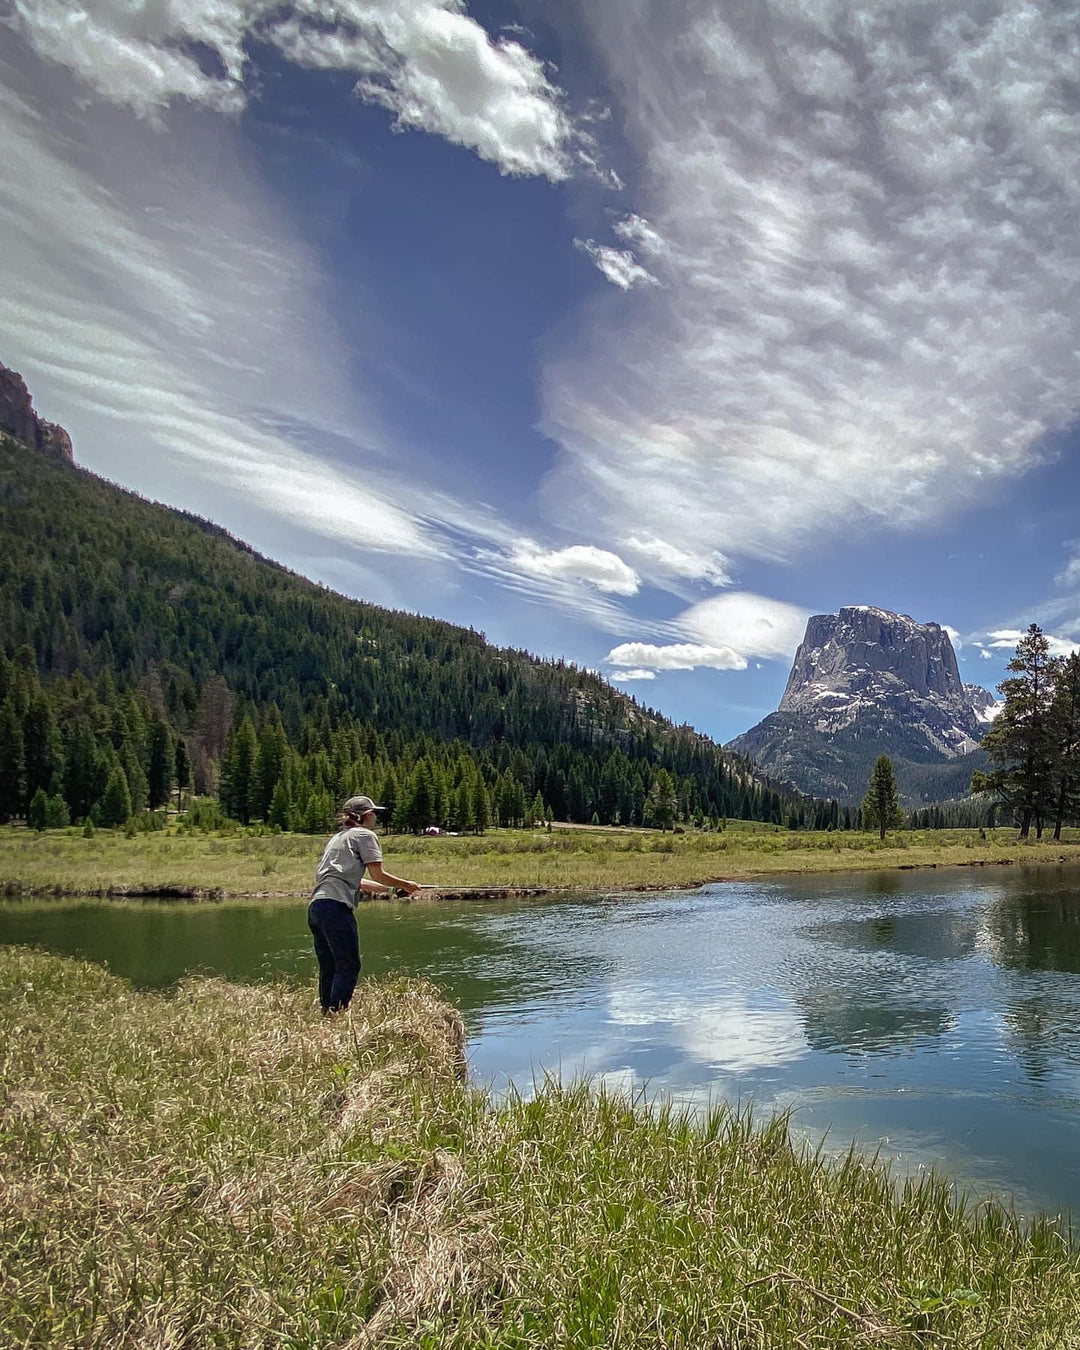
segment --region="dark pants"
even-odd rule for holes
[[[319,963],[319,998],[324,1013],[341,1010],[347,1007],[352,997],[361,967],[357,924],[353,912],[345,903],[324,897],[312,900],[308,910],[308,924],[313,936],[315,952]]]

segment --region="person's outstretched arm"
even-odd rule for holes
[[[420,888],[418,883],[397,877],[387,872],[381,862],[373,862],[368,865],[368,872],[374,881],[388,888],[399,888],[405,890],[407,894],[411,895]]]

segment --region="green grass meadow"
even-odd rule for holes
[[[423,838],[392,833],[383,839],[386,864],[394,874],[443,887],[524,887],[602,889],[681,887],[764,874],[967,864],[1080,862],[1080,830],[1067,829],[1063,842],[1018,840],[1016,830],[895,832],[883,842],[863,832],[791,832],[775,827],[733,821],[724,831],[675,834],[649,830],[572,828],[490,831],[481,836]],[[183,887],[230,894],[303,893],[310,888],[322,837],[237,830],[231,833],[180,833],[173,827],[128,838],[121,831],[99,830],[89,839],[78,829],[37,832],[21,827],[0,827],[0,892],[50,894]]]
[[[99,967],[23,949],[0,949],[0,1344],[21,1347],[355,1350],[370,1346],[439,1348],[658,1347],[776,1350],[780,1347],[1066,1347],[1080,1345],[1080,1260],[1068,1231],[1047,1220],[1024,1224],[995,1204],[967,1207],[933,1177],[898,1183],[878,1164],[854,1155],[832,1162],[793,1144],[783,1119],[759,1123],[725,1107],[697,1117],[573,1085],[545,1084],[535,1097],[496,1104],[461,1080],[461,1020],[424,984],[363,982],[348,1015],[321,1020],[309,992],[282,986],[236,987],[217,980],[187,980],[168,996],[137,992]]]

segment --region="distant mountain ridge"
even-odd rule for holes
[[[833,613],[810,617],[777,712],[727,744],[728,748],[751,757],[769,773],[785,778],[811,794],[855,801],[862,796],[873,760],[882,752],[894,759],[903,796],[911,804],[942,800],[965,792],[973,765],[984,761],[978,746],[998,704],[983,687],[962,682],[950,637],[942,626],[871,606],[850,606]]]

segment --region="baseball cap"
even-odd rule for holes
[[[363,795],[351,797],[344,802],[341,809],[346,813],[361,815],[369,811],[381,811],[387,809],[383,806],[376,805],[370,797]]]

